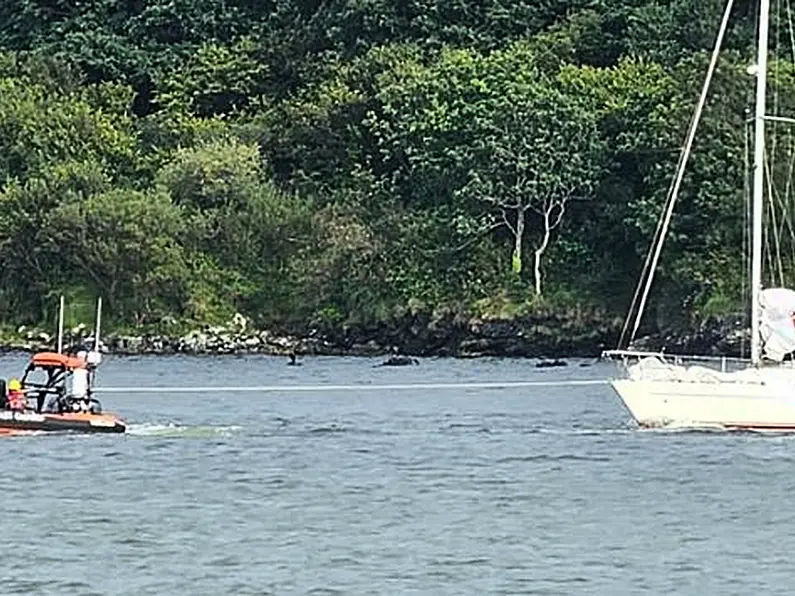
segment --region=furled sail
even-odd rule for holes
[[[778,362],[782,361],[785,355],[795,350],[795,324],[792,319],[795,314],[795,291],[785,288],[772,288],[761,291],[760,300],[760,330],[763,354],[768,359]]]

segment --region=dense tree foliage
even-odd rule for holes
[[[624,315],[674,172],[724,6],[723,0],[344,0],[318,1],[278,0],[105,0],[77,3],[60,0],[5,0],[0,13],[0,323],[38,322],[49,316],[54,297],[103,295],[116,325],[215,321],[240,311],[260,323],[310,326],[381,320],[412,303],[473,309],[508,301],[520,308],[578,306]],[[655,309],[664,318],[684,311],[701,316],[735,310],[743,299],[747,115],[754,83],[746,68],[753,58],[754,3],[738,3],[664,254]],[[792,131],[783,125],[774,129],[770,171],[780,193],[769,213],[775,232],[769,238],[771,279],[785,283],[795,257],[793,207],[783,194],[792,186]],[[770,69],[777,108],[786,109],[795,93],[795,68],[784,55],[791,42],[775,36],[782,57]]]

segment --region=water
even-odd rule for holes
[[[124,414],[132,426],[128,436],[18,436],[1,440],[0,486],[6,514],[1,527],[6,561],[0,572],[3,594],[219,595],[224,594],[786,594],[795,576],[790,559],[795,549],[795,527],[790,498],[795,490],[795,437],[729,433],[638,431],[608,385],[576,387],[287,393],[104,394],[105,408]],[[378,384],[604,378],[613,372],[609,365],[542,370],[523,360],[427,360],[411,368],[373,368],[378,359],[305,358],[301,367],[289,367],[279,358],[144,357],[106,360],[100,374],[105,386],[172,385]],[[2,357],[0,368],[7,376],[23,369],[23,357]]]

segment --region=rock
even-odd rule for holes
[[[389,358],[389,359],[377,366],[400,366],[415,365],[419,365],[420,363],[418,359],[406,356],[393,356]]]
[[[128,338],[127,348],[136,351],[140,350],[143,346],[144,341],[143,337],[136,336]]]
[[[245,316],[239,313],[235,313],[232,319],[231,324],[232,328],[237,330],[241,333],[245,332],[248,322]]]
[[[745,326],[742,317],[711,317],[703,321],[693,329],[680,329],[674,328],[653,334],[646,335],[637,339],[632,345],[633,349],[648,351],[664,351],[669,353],[686,354],[695,354],[737,357],[741,356],[741,349],[744,344],[747,351],[750,340],[750,329]]]
[[[536,364],[536,368],[562,367],[567,366],[567,362],[561,359],[556,359],[552,360],[541,360]]]

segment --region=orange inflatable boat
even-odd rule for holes
[[[0,379],[0,435],[48,431],[90,433],[125,433],[126,423],[115,414],[103,412],[101,403],[92,395],[96,370],[101,361],[100,338],[101,298],[97,303],[97,310],[92,350],[77,348],[70,353],[62,353],[64,300],[62,296],[60,307],[57,351],[36,353],[31,358],[21,378]]]
[[[43,431],[66,431],[86,433],[125,433],[126,423],[115,414],[103,412],[101,404],[92,394],[93,379],[98,359],[98,353],[92,352],[85,357],[67,355],[54,352],[42,352],[33,355],[21,379],[17,390],[13,379],[10,383],[0,379],[0,434],[16,434],[20,432]],[[12,403],[9,398],[14,391],[23,393],[23,400]]]

